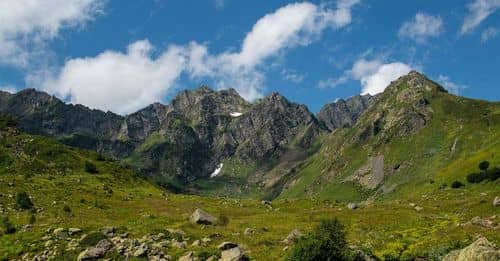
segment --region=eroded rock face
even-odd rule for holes
[[[377,96],[365,95],[357,95],[345,100],[341,99],[333,103],[327,104],[323,107],[317,115],[318,120],[325,124],[326,127],[331,131],[340,128],[351,127],[355,124],[357,120],[366,109],[376,100]]]
[[[490,242],[486,238],[482,237],[463,249],[450,252],[447,256],[444,257],[443,261],[495,261],[500,260],[500,249],[498,249],[496,245]]]

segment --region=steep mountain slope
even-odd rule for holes
[[[124,160],[167,186],[182,188],[191,181],[202,178],[206,179],[218,168],[224,169],[222,161],[231,161],[255,166],[275,162],[293,148],[305,150],[311,147],[316,136],[324,130],[315,118],[305,106],[290,102],[282,96],[275,93],[253,104],[246,102],[233,90],[213,91],[205,86],[193,91],[184,91],[178,94],[169,105],[153,104],[133,114],[123,117],[112,113],[89,109],[80,105],[68,105],[54,97],[32,89],[24,90],[16,94],[1,93],[0,113],[13,115],[19,120],[21,128],[30,133],[45,135],[56,138],[70,145],[102,152]]]
[[[378,96],[364,95],[356,95],[345,100],[341,99],[333,103],[330,103],[323,106],[320,111],[317,115],[318,120],[325,124],[326,127],[331,131],[340,128],[348,127],[352,127],[357,121],[357,120],[371,104],[375,102]]]
[[[500,102],[492,103],[455,96],[447,93],[442,87],[415,71],[390,84],[383,94],[371,105],[352,128],[340,129],[322,138],[323,145],[319,152],[309,159],[293,178],[287,182],[281,198],[310,196],[343,200],[364,200],[379,197],[389,197],[402,198],[410,195],[421,194],[449,185],[456,180],[465,183],[465,176],[476,170],[478,162],[486,159],[496,166],[500,165]]]

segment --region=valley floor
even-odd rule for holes
[[[171,229],[180,229],[186,232],[187,248],[165,246],[163,251],[175,259],[192,250],[197,256],[217,252],[217,245],[224,241],[231,241],[239,244],[252,260],[282,260],[288,253],[282,240],[295,228],[307,233],[322,219],[339,218],[347,227],[349,244],[381,259],[404,260],[422,257],[432,260],[439,259],[451,250],[466,246],[482,235],[499,246],[500,242],[499,224],[500,218],[499,207],[492,204],[494,198],[500,194],[498,182],[478,185],[467,184],[466,188],[454,189],[439,189],[437,183],[434,192],[403,199],[389,200],[360,206],[356,209],[350,209],[343,203],[315,200],[281,200],[272,202],[272,208],[266,207],[260,201],[203,197],[169,194],[140,180],[129,187],[118,187],[113,189],[112,195],[105,196],[87,189],[95,185],[85,186],[86,182],[95,182],[83,176],[71,175],[54,181],[42,176],[33,177],[31,182],[26,182],[20,177],[16,179],[6,176],[0,176],[2,215],[8,215],[11,221],[18,229],[17,233],[0,235],[0,259],[20,259],[24,255],[31,257],[45,250],[46,241],[50,239],[64,258],[76,258],[84,248],[78,247],[68,252],[68,240],[56,239],[48,229],[77,227],[87,234],[107,226],[114,226],[120,231],[129,233],[129,238],[141,238],[146,235],[155,234]],[[21,228],[27,224],[32,212],[14,210],[15,191],[25,190],[32,194],[35,207],[38,211],[33,227]],[[196,208],[200,208],[217,217],[227,217],[229,223],[210,226],[202,226],[189,223],[188,218]],[[190,245],[195,241],[207,237],[213,241],[202,247]],[[245,228],[252,228],[256,233],[249,235],[244,235]],[[63,205],[69,206],[70,210],[63,210]]]

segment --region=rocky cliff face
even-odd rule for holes
[[[0,93],[0,113],[13,115],[17,117],[23,130],[32,133],[55,137],[70,145],[100,151],[124,159],[144,172],[163,179],[175,179],[182,182],[192,181],[197,178],[209,176],[224,159],[234,157],[247,162],[277,159],[291,146],[307,149],[312,143],[315,137],[323,130],[318,121],[304,105],[298,105],[275,93],[253,104],[246,102],[234,89],[214,91],[206,87],[202,87],[196,90],[180,92],[168,105],[156,103],[125,117],[113,113],[90,109],[81,105],[69,105],[50,95],[31,89],[21,91],[16,94]]]
[[[317,118],[331,131],[340,128],[347,127],[351,127],[355,124],[357,120],[361,115],[377,98],[377,96],[365,95],[358,95],[350,98],[346,100],[341,99],[333,103],[326,104],[320,111],[317,115]]]

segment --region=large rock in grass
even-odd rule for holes
[[[77,259],[78,261],[89,260],[95,260],[100,258],[104,256],[108,250],[112,248],[112,243],[108,240],[106,239],[102,239],[104,240],[99,241],[95,247],[91,247],[80,253]]]
[[[498,196],[494,198],[493,202],[493,206],[496,206],[494,207],[499,206],[500,206],[500,196],[499,198]]]
[[[500,250],[496,246],[496,245],[490,242],[486,238],[482,237],[463,249],[450,252],[442,261],[495,261],[500,260]]]
[[[300,230],[296,229],[293,229],[289,234],[282,242],[288,245],[293,244],[300,238],[304,236],[304,235]]]
[[[217,220],[215,217],[204,211],[200,209],[196,209],[192,215],[190,217],[190,222],[194,224],[199,224],[210,225],[214,224]]]
[[[239,247],[235,247],[222,251],[221,254],[221,259],[220,257],[219,261],[244,261],[249,260],[249,258],[245,256],[245,254],[243,250]]]

